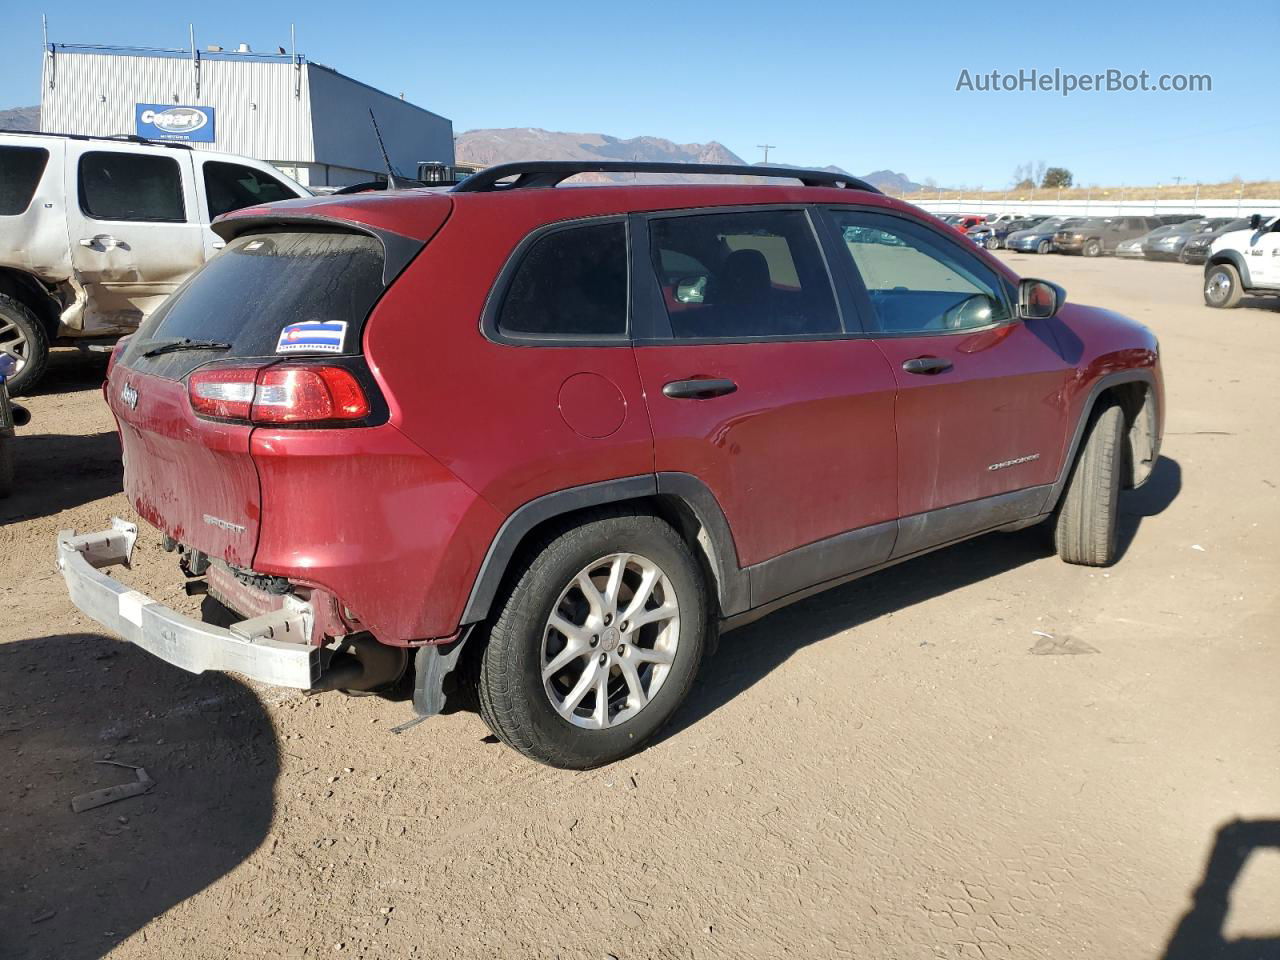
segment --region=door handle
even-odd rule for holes
[[[213,241],[211,245],[213,249],[218,250],[225,248],[226,244],[224,240],[219,239]]]
[[[727,379],[688,379],[669,382],[665,384],[662,391],[665,396],[675,399],[689,398],[694,399],[707,399],[734,393],[738,388],[734,381]]]
[[[944,358],[929,356],[924,356],[906,360],[902,365],[903,370],[913,374],[934,375],[944,372],[952,368],[952,363]]]
[[[114,237],[107,235],[100,235],[95,237],[83,238],[79,239],[79,244],[85,247],[93,247],[100,244],[103,248],[107,249],[119,246],[120,242]]]

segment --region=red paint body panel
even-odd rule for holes
[[[503,204],[504,217],[474,221],[457,213],[382,300],[366,327],[365,353],[392,407],[392,422],[505,516],[523,504],[555,489],[653,472],[652,440],[634,359],[629,345],[586,347],[520,346],[491,342],[480,333],[480,319],[494,279],[519,240],[546,220],[538,202]],[[597,424],[581,423],[579,434],[561,414],[560,397],[565,383],[579,373],[592,373],[610,382],[623,399],[622,422],[601,439],[587,436]],[[619,411],[616,398],[610,401],[610,419]]]
[[[874,343],[867,340],[845,340],[697,345],[647,345],[636,349],[654,431],[657,470],[690,473],[702,479],[716,496],[733,532],[740,566],[754,565],[802,545],[896,517],[896,456],[893,423],[894,377]],[[737,392],[708,399],[672,399],[661,393],[665,382],[695,378],[728,379],[738,384]]]
[[[116,365],[106,385],[107,399],[116,418],[122,443],[125,493],[143,518],[174,539],[238,566],[250,566],[261,511],[258,476],[249,452],[251,426],[213,422],[195,417],[189,404],[186,383],[141,374]],[[121,394],[127,384],[137,391],[136,410],[122,402]],[[237,531],[226,524],[245,528]]]
[[[253,569],[325,588],[353,611],[363,625],[385,642],[396,643],[445,635],[455,630],[475,571],[503,518],[433,458],[390,425],[362,429],[254,430],[251,448],[261,481],[265,509]]]
[[[1076,371],[1062,356],[1048,321],[1025,321],[970,334],[888,337],[878,341],[895,373],[899,390],[896,415],[899,450],[898,503],[904,517],[1026,487],[1054,482],[1062,465],[1062,450],[1068,430],[1063,392]],[[942,357],[953,364],[951,369],[932,375],[911,374],[902,369],[903,361],[922,356]],[[992,471],[991,466],[1026,456],[1038,456],[1036,460]]]

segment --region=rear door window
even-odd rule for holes
[[[625,337],[627,329],[628,272],[626,226],[621,220],[557,228],[536,238],[522,256],[504,292],[497,319],[498,333],[519,338],[576,338]]]
[[[203,165],[203,179],[211,219],[232,211],[250,206],[295,198],[297,194],[278,180],[252,168],[233,163],[218,161],[205,161]]]
[[[650,258],[660,286],[674,339],[714,339],[799,338],[840,333],[842,329],[827,271],[806,213],[799,210],[768,210],[653,218],[650,222]]]
[[[130,367],[177,379],[210,359],[275,357],[284,327],[298,323],[325,323],[332,332],[340,331],[339,355],[360,354],[363,324],[383,290],[383,249],[380,241],[369,235],[332,231],[303,231],[253,234],[237,238],[193,276],[147,320],[129,342],[121,361]],[[142,354],[161,343],[185,338],[228,343],[228,350],[182,351],[143,359]],[[288,356],[304,355],[309,351],[289,351]]]
[[[49,153],[44,148],[16,146],[1,146],[0,151],[0,215],[9,216],[23,214],[29,206],[48,162]]]
[[[112,221],[187,222],[181,173],[178,161],[173,157],[109,151],[90,151],[81,156],[78,171],[80,205],[83,213],[92,218]]]

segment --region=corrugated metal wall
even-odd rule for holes
[[[42,81],[41,129],[45,131],[106,135],[135,133],[135,103],[176,103],[214,107],[216,143],[192,145],[196,148],[229,152],[281,163],[304,163],[316,161],[310,122],[310,98],[307,63],[298,72],[290,61],[200,58],[198,96],[191,58],[68,52],[60,49],[45,56]]]
[[[312,117],[316,158],[322,163],[381,172],[384,164],[369,118],[369,110],[373,109],[389,157],[397,172],[409,177],[416,177],[416,164],[420,161],[454,162],[452,121],[319,65],[309,63],[307,67],[314,108]]]

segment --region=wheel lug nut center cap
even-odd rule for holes
[[[606,652],[611,652],[617,647],[619,640],[619,635],[617,629],[609,626],[601,635],[600,648]]]

